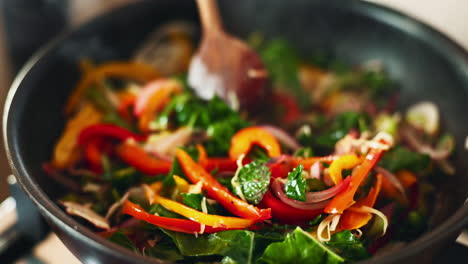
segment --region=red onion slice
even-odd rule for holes
[[[285,131],[279,127],[268,125],[259,126],[264,129],[270,133],[279,141],[283,144],[295,151],[302,147],[301,146],[295,139]]]
[[[424,154],[429,155],[432,159],[437,160],[442,160],[447,159],[450,154],[451,149],[450,151],[448,148],[444,149],[435,149],[429,145],[421,141],[411,128],[405,127],[401,129],[401,134],[404,139],[405,139],[409,146],[418,152]]]
[[[329,189],[320,192],[308,193],[306,194],[307,198],[306,202],[298,201],[290,198],[284,193],[282,180],[278,178],[273,181],[272,185],[273,192],[281,201],[290,206],[298,209],[307,210],[316,210],[325,208],[329,203],[331,198],[349,186],[350,180],[350,176],[338,185]],[[311,197],[314,199],[309,199],[310,194],[315,194],[316,197]]]
[[[351,177],[349,175],[347,178],[335,186],[325,190],[316,192],[310,192],[306,193],[306,202],[309,203],[314,203],[326,200],[331,198],[342,191],[348,187],[351,181]]]
[[[320,179],[321,172],[323,168],[323,165],[322,167],[321,162],[316,162],[311,166],[310,171],[310,178]]]

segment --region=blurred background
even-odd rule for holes
[[[12,80],[18,71],[29,57],[40,47],[62,32],[69,30],[102,13],[130,2],[135,2],[140,0],[0,0],[0,112],[2,112],[4,100]],[[464,24],[468,13],[468,5],[463,4],[458,0],[366,0],[394,8],[410,15],[438,29],[468,49],[468,27]],[[0,202],[9,197],[11,190],[7,182],[7,178],[11,173],[5,155],[3,141],[0,141]],[[64,256],[60,254],[54,254],[56,258],[48,259],[50,254],[46,254],[41,257],[45,263],[53,263],[55,259],[56,263],[72,263],[72,257],[64,253],[71,261],[64,261]],[[5,212],[14,212],[14,206],[9,206],[2,205],[0,209],[0,219]],[[48,240],[51,244],[61,246],[57,239],[52,238]],[[3,229],[0,222],[0,235]],[[0,238],[0,250],[3,245]],[[16,217],[11,217],[13,223]],[[15,180],[10,177],[10,182]],[[48,251],[48,247],[42,251]]]

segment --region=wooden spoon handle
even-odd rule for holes
[[[201,19],[203,29],[205,33],[205,34],[211,31],[221,31],[222,29],[222,25],[217,4],[216,0],[197,0],[197,4],[199,11]]]

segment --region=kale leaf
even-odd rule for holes
[[[338,141],[348,134],[351,129],[358,129],[362,132],[367,130],[369,122],[369,117],[363,113],[351,112],[343,112],[338,115],[331,123],[329,129],[328,129],[316,137],[316,139],[314,143],[320,146],[329,148],[333,148]]]
[[[183,255],[193,257],[219,255],[217,256],[227,256],[237,263],[244,263],[248,264],[255,263],[268,245],[274,242],[281,241],[283,237],[272,236],[257,234],[255,232],[246,230],[232,230],[219,232],[211,234],[200,235],[196,237],[190,234],[187,234],[165,230],[163,230],[173,241],[181,253]]]
[[[333,251],[342,257],[349,261],[356,261],[364,259],[370,256],[369,254],[363,245],[361,241],[352,234],[350,230],[345,230],[331,236],[331,240],[325,243],[325,244],[330,247]]]
[[[400,146],[396,146],[385,154],[379,164],[381,166],[385,168],[390,171],[395,172],[399,170],[406,169],[415,172],[420,172],[426,169],[429,165],[431,160],[429,156],[424,154],[417,153],[410,150],[405,147]]]
[[[264,161],[256,160],[240,168],[233,180],[234,191],[238,196],[243,197],[251,204],[258,204],[262,199],[268,188],[270,181],[270,176],[271,174],[269,169]]]
[[[108,238],[108,240],[114,243],[124,247],[131,250],[135,252],[139,252],[136,246],[125,234],[120,231],[117,231]]]
[[[290,198],[300,201],[305,201],[306,199],[306,186],[307,188],[306,180],[302,175],[303,171],[303,167],[301,163],[300,165],[296,167],[293,171],[288,173],[288,180],[286,184],[284,186],[284,190],[287,196]]]
[[[267,264],[279,264],[300,263],[323,264],[328,264],[343,263],[344,259],[335,253],[326,246],[318,241],[299,227],[298,227],[292,232],[287,235],[284,241],[270,244],[265,250],[263,254],[259,259],[258,263]]]
[[[309,102],[309,97],[305,92],[300,83],[298,73],[300,62],[300,57],[296,50],[284,39],[278,38],[270,41],[260,48],[259,53],[270,75],[273,82],[289,88],[288,92],[293,92],[298,101],[302,106],[306,106]]]

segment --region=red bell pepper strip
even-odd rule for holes
[[[132,166],[139,171],[149,175],[165,174],[169,173],[171,167],[171,163],[166,161],[156,159],[141,148],[134,144],[124,143],[119,145],[116,149],[116,153],[118,157],[128,164]]]
[[[98,124],[92,125],[87,127],[80,132],[78,140],[78,144],[84,144],[90,139],[96,137],[107,137],[112,138],[123,141],[127,139],[133,139],[137,141],[143,141],[147,137],[132,132],[116,125],[110,124]]]
[[[347,210],[341,216],[338,229],[341,230],[351,230],[359,228],[365,225],[369,222],[372,217],[371,213],[365,213]],[[358,208],[362,206],[373,207],[380,192],[382,184],[382,175],[379,173],[376,177],[376,181],[375,186],[371,188],[367,196],[353,205],[351,208]]]
[[[215,228],[210,226],[205,226],[204,231],[201,224],[191,220],[174,218],[164,217],[154,215],[147,212],[138,205],[131,202],[127,200],[125,201],[122,209],[122,213],[129,215],[146,222],[150,223],[159,227],[173,231],[191,234],[201,233],[203,230],[203,233],[214,233],[227,230],[233,230],[228,228],[220,227]]]
[[[102,165],[103,145],[104,141],[103,138],[97,137],[99,138],[92,138],[85,143],[84,150],[84,156],[90,167],[92,171],[93,171],[99,174],[102,173]]]
[[[284,203],[273,195],[269,189],[264,196],[262,201],[261,201],[260,205],[265,208],[271,208],[271,212],[273,217],[281,222],[291,224],[313,220],[314,218],[323,212],[323,209],[315,210],[304,210],[292,207]]]
[[[206,171],[211,171],[215,169],[220,172],[229,171],[236,171],[238,166],[237,165],[236,161],[229,158],[216,157],[210,158],[209,158],[205,149],[201,144],[196,145],[198,152],[198,160],[200,165],[204,167]]]
[[[270,157],[276,157],[281,155],[281,149],[280,145],[274,136],[264,129],[259,127],[249,127],[243,129],[239,131],[232,137],[230,146],[229,155],[232,160],[236,160],[242,155],[247,155],[253,145],[258,145],[265,149]]]
[[[340,193],[335,196],[332,200],[327,206],[324,211],[330,214],[343,213],[344,210],[351,206],[354,202],[354,196],[361,183],[362,183],[369,173],[375,166],[380,159],[384,151],[380,149],[371,149],[369,153],[365,157],[364,161],[362,163],[359,168],[354,171],[351,178],[351,182],[347,189]]]
[[[298,119],[301,114],[301,110],[298,105],[296,101],[293,97],[283,93],[277,93],[273,95],[273,102],[278,105],[284,109],[284,113],[282,113],[281,120],[283,122],[287,124],[288,124],[292,123]]]
[[[201,181],[205,190],[210,197],[216,200],[230,212],[237,216],[258,221],[262,221],[271,218],[271,209],[260,209],[234,196],[227,188],[222,185],[201,166],[194,161],[183,149],[176,149],[176,156],[184,172],[190,181],[195,184]]]

